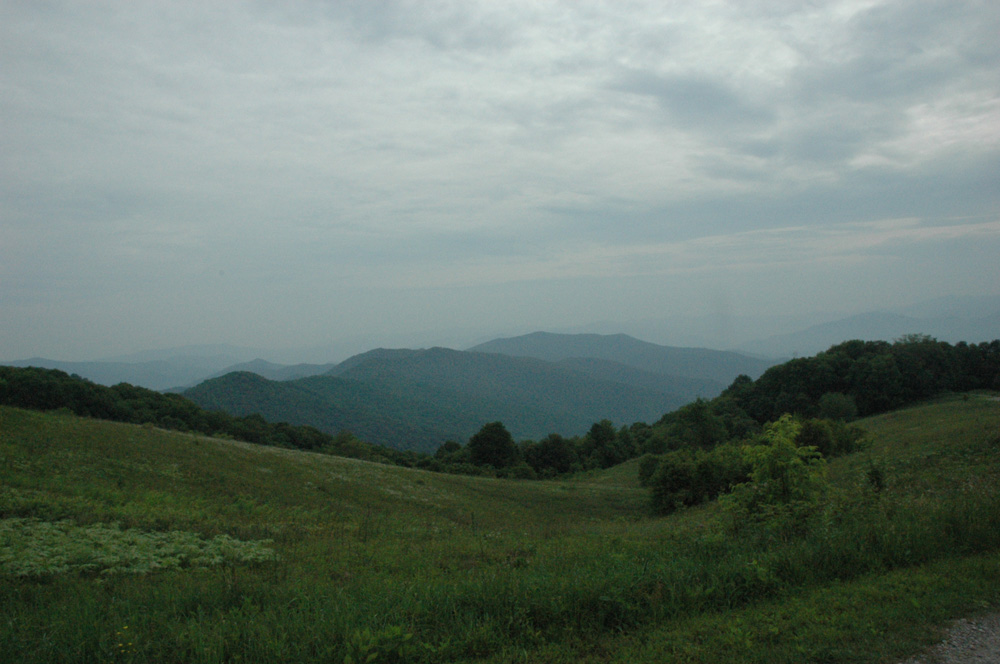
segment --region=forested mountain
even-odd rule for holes
[[[669,375],[641,369],[617,362],[589,357],[575,357],[559,360],[556,364],[584,373],[596,378],[622,383],[636,387],[668,392],[682,396],[688,401],[700,397],[707,397],[718,393],[726,386],[714,380]]]
[[[571,367],[529,358],[435,348],[424,350],[377,350],[349,359],[325,375],[279,382],[244,373],[229,374],[187,390],[184,395],[204,407],[245,415],[256,411],[268,419],[311,425],[330,433],[346,429],[367,441],[403,449],[433,451],[446,440],[466,440],[486,422],[502,420],[516,438],[539,438],[553,432],[575,435],[585,432],[595,421],[606,418],[619,423],[654,420],[689,400],[689,396],[597,377]],[[657,381],[647,378],[651,386]]]
[[[286,421],[292,424],[307,424],[329,433],[349,431],[366,441],[384,440],[392,448],[432,452],[448,438],[463,439],[476,429],[476,416],[451,403],[450,396],[432,391],[398,389],[330,375],[314,376],[288,381],[273,381],[249,372],[236,372],[209,380],[184,392],[184,396],[205,408],[240,415],[259,414],[269,421]]]
[[[498,353],[519,357],[532,357],[554,362],[575,358],[591,358],[610,361],[642,370],[667,376],[710,381],[718,385],[719,392],[738,375],[759,376],[775,362],[727,351],[720,351],[701,348],[687,348],[664,346],[639,340],[624,334],[607,335],[587,334],[558,334],[538,332],[517,337],[498,339],[475,346],[469,350],[479,352]],[[715,396],[703,393],[699,396]]]

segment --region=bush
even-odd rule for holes
[[[851,421],[857,417],[858,411],[855,401],[851,396],[835,392],[827,392],[820,398],[818,403],[820,416],[826,419],[845,422]]]
[[[497,477],[508,479],[529,480],[537,479],[537,475],[534,469],[526,463],[523,462],[515,466],[511,466],[497,471]]]
[[[801,422],[800,429],[795,438],[795,444],[801,447],[814,447],[825,457],[834,456],[837,446],[833,431],[828,421],[821,419],[809,419]]]
[[[652,507],[657,514],[668,514],[684,506],[688,506],[698,503],[694,489],[694,482],[696,462],[694,453],[686,449],[663,455],[651,479],[652,489]]]
[[[815,447],[798,447],[795,442],[803,427],[791,415],[785,415],[777,421],[765,426],[764,444],[746,446],[743,453],[750,467],[750,480],[735,487],[731,494],[724,498],[724,507],[730,519],[731,529],[738,531],[753,525],[767,524],[768,529],[786,534],[790,528],[795,529],[802,525],[803,520],[815,511],[826,488],[825,471],[825,460]]]
[[[638,474],[641,487],[650,487],[652,483],[652,479],[664,455],[646,454],[639,459],[639,467]]]

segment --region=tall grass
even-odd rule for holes
[[[647,513],[645,492],[608,484],[515,482],[445,476],[64,417],[0,408],[3,485],[0,514],[10,519],[71,520],[77,525],[117,523],[149,533],[188,532],[204,543],[222,534],[246,543],[269,538],[277,558],[170,567],[139,575],[70,573],[17,578],[9,569],[0,580],[0,650],[17,662],[168,661],[436,662],[536,656],[566,662],[663,626],[774,601],[788,601],[816,589],[1000,549],[1000,441],[1000,407],[984,399],[939,404],[868,422],[876,443],[867,454],[830,463],[833,484],[825,501],[793,528],[758,527],[732,534],[714,504],[658,520]],[[885,485],[876,488],[865,473],[874,463],[884,466]]]

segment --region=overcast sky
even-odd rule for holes
[[[504,332],[570,328],[605,321],[720,315],[730,321],[753,314],[777,319],[795,312],[855,312],[897,307],[938,296],[1000,293],[1000,4],[992,0],[645,2],[320,2],[79,2],[0,0],[0,358],[92,359],[146,348],[224,342],[257,347],[292,347],[457,329]]]

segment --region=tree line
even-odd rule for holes
[[[31,367],[21,368],[0,365],[0,404],[43,411],[64,410],[79,416],[135,424],[148,424],[165,429],[239,440],[259,444],[313,451],[402,465],[414,465],[417,455],[367,443],[358,439],[348,432],[332,435],[306,425],[292,425],[286,422],[269,422],[257,414],[241,417],[218,411],[206,410],[184,397],[176,394],[159,392],[125,383],[107,387],[59,370]]]
[[[417,465],[433,470],[543,479],[594,469],[606,468],[640,456],[640,482],[653,489],[653,504],[660,512],[709,500],[748,480],[754,467],[740,447],[759,447],[771,439],[768,427],[788,415],[791,419],[781,438],[801,448],[814,448],[824,459],[851,452],[864,443],[861,431],[848,425],[853,419],[881,413],[943,393],[987,389],[1000,390],[1000,340],[975,344],[941,342],[924,335],[908,335],[893,342],[852,340],[837,345],[812,357],[794,359],[770,368],[756,381],[742,374],[716,399],[699,399],[667,414],[652,425],[640,422],[618,428],[606,419],[594,424],[584,436],[567,437],[554,433],[541,440],[515,442],[500,421],[488,424],[464,446],[451,440],[440,447],[433,459],[421,459]]]
[[[861,445],[860,433],[847,424],[855,418],[876,414],[948,391],[1000,389],[1000,340],[977,344],[940,342],[928,336],[910,335],[894,342],[853,340],[842,343],[812,357],[794,359],[770,368],[756,381],[742,374],[716,399],[699,399],[664,415],[654,424],[639,422],[619,427],[606,419],[594,423],[585,435],[568,437],[554,432],[542,439],[516,442],[501,421],[487,423],[465,443],[446,441],[431,455],[368,444],[345,430],[333,436],[309,426],[269,422],[259,415],[240,417],[203,409],[180,395],[163,393],[123,383],[108,388],[55,369],[0,367],[0,404],[43,410],[67,409],[77,415],[233,438],[254,443],[321,452],[435,471],[527,479],[546,479],[613,466],[640,456],[640,481],[653,489],[654,504],[661,512],[711,499],[748,478],[754,466],[738,448],[767,443],[769,426],[789,414],[796,426],[786,428],[782,437],[803,448],[814,448],[823,457],[846,453]]]
[[[651,489],[653,509],[663,514],[735,492],[728,504],[754,505],[764,490],[777,503],[801,499],[798,493],[774,490],[775,485],[794,483],[790,477],[808,477],[813,486],[823,460],[855,451],[866,444],[862,430],[849,424],[856,417],[875,415],[944,393],[1000,388],[1000,341],[977,344],[948,344],[923,335],[910,335],[893,342],[847,341],[809,358],[794,359],[769,369],[756,381],[741,375],[718,397],[710,401],[700,400],[664,417],[659,424],[665,426],[667,451],[649,452],[639,463],[640,482]],[[762,477],[770,478],[767,491],[761,488]],[[870,479],[878,485],[877,472]]]

